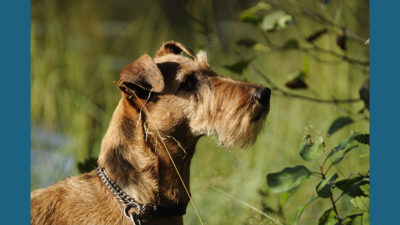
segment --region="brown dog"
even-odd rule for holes
[[[183,225],[182,216],[190,199],[189,186],[190,164],[199,137],[206,135],[215,135],[220,145],[230,147],[234,145],[245,147],[253,143],[269,110],[270,90],[262,86],[241,82],[218,76],[209,68],[205,53],[201,51],[196,55],[178,42],[165,42],[154,59],[145,54],[123,69],[118,85],[122,93],[122,97],[113,115],[108,130],[104,136],[98,161],[99,170],[66,179],[47,188],[36,190],[31,193],[31,225],[67,225],[168,224]]]

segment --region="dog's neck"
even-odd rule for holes
[[[189,186],[190,164],[198,138],[187,134],[187,128],[183,127],[172,134],[160,134],[158,130],[153,130],[149,129],[148,123],[152,123],[143,115],[144,113],[127,98],[122,98],[114,113],[108,129],[102,141],[101,150],[99,157],[99,166],[104,167],[111,178],[129,195],[140,203],[144,204],[150,202],[158,204],[188,204],[189,198],[177,174],[176,170],[177,168],[186,186],[189,191]],[[175,163],[175,167],[171,161],[170,155]]]

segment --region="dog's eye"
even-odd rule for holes
[[[186,77],[182,83],[180,85],[179,90],[188,91],[188,92],[191,91],[195,90],[197,86],[197,80],[195,76],[193,75],[188,75],[190,76],[186,76]]]

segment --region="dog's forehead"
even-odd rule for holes
[[[209,66],[207,60],[206,54],[204,51],[200,51],[196,56],[194,59],[182,55],[170,54],[165,55],[158,57],[157,56],[154,60],[156,64],[160,64],[164,63],[171,62],[179,64],[179,67],[181,71],[200,71],[209,70]]]

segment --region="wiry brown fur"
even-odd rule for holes
[[[235,144],[244,147],[253,143],[269,108],[269,104],[260,104],[254,97],[255,93],[262,86],[236,81],[218,76],[209,68],[205,53],[200,51],[197,55],[179,43],[167,42],[162,46],[154,60],[145,54],[122,71],[119,85],[122,97],[114,113],[107,131],[103,139],[98,162],[99,166],[104,167],[109,175],[123,190],[140,203],[173,204],[187,204],[189,199],[170,159],[168,153],[170,153],[185,184],[189,189],[190,164],[198,138],[204,135],[215,135],[220,145],[231,147]],[[36,190],[31,193],[31,225],[51,224],[64,225],[96,225],[133,224],[123,213],[123,206],[99,178],[95,171],[66,179],[48,188]],[[183,224],[181,216],[149,219],[141,224]],[[190,91],[181,88],[187,78],[195,80],[195,88]],[[181,50],[190,57],[180,55]]]

